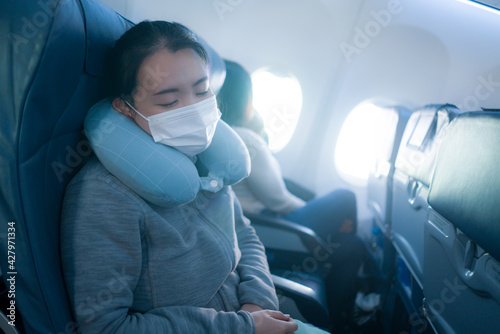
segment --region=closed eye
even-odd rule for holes
[[[197,96],[201,96],[206,95],[209,91],[209,89],[206,90],[206,91],[198,93],[196,93]]]
[[[164,104],[158,104],[159,106],[167,108],[174,106],[178,101],[179,100],[176,100],[170,103]]]

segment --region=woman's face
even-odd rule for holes
[[[161,49],[149,57],[145,58],[139,68],[136,80],[136,88],[132,96],[134,107],[145,117],[187,106],[201,101],[214,95],[209,86],[208,76],[205,65],[197,53],[191,49],[182,49],[175,52],[171,52],[165,49]],[[117,110],[134,119],[143,130],[150,134],[148,122],[129,107],[119,98],[115,98],[113,105]]]

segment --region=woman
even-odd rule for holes
[[[271,153],[267,145],[267,138],[262,121],[258,113],[253,109],[252,98],[252,87],[250,75],[239,64],[226,60],[226,78],[218,97],[219,106],[222,113],[222,119],[234,129],[245,143],[250,153],[252,169],[250,176],[233,187],[244,211],[253,214],[263,213],[277,215],[309,227],[322,237],[332,236],[338,233],[354,233],[356,229],[356,197],[350,190],[340,189],[326,195],[307,202],[297,197],[288,191],[283,180],[280,167],[277,161]]]
[[[219,106],[222,112],[222,119],[232,127],[247,145],[251,159],[251,175],[232,187],[239,200],[244,213],[275,215],[306,226],[315,231],[317,235],[326,241],[340,244],[329,259],[332,264],[332,268],[327,277],[328,298],[332,325],[336,333],[340,333],[347,323],[346,316],[352,308],[356,291],[356,279],[358,270],[366,255],[363,243],[356,235],[356,197],[350,190],[339,189],[321,197],[305,202],[288,191],[284,182],[279,164],[268,148],[263,123],[252,105],[252,85],[250,76],[246,70],[235,62],[226,61],[226,78],[218,97]]]
[[[61,251],[64,276],[79,333],[293,333],[298,326],[289,316],[277,311],[278,303],[262,246],[254,231],[242,214],[239,204],[230,188],[226,187],[209,196],[200,191],[196,200],[181,207],[165,208],[148,203],[107,171],[97,158],[92,158],[68,185],[63,205],[61,229]],[[111,58],[112,105],[117,111],[131,118],[156,141],[163,142],[168,123],[155,121],[190,105],[191,114],[186,119],[186,125],[194,131],[200,129],[197,122],[189,123],[199,114],[216,119],[220,116],[208,81],[206,52],[191,31],[179,24],[159,21],[151,22],[145,21],[130,29],[115,44]],[[205,149],[214,131],[200,131],[207,133],[206,137],[190,138],[190,146],[180,143],[173,146],[194,160],[194,156]]]

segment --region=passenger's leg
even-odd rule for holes
[[[366,257],[366,250],[362,240],[354,234],[345,234],[341,233],[333,237],[332,241],[339,244],[339,247],[335,249],[330,258],[332,267],[326,278],[326,283],[327,297],[332,328],[334,333],[343,333],[344,328],[347,324],[347,318],[352,311],[357,290],[358,290],[357,281],[357,274],[360,267]]]
[[[353,192],[345,189],[338,189],[324,196],[311,200],[303,207],[294,211],[283,218],[300,224],[309,227],[316,232],[317,235],[326,240],[327,235],[333,236],[338,233],[345,232],[355,233],[357,225],[356,206],[356,198]]]
[[[351,313],[357,289],[357,273],[366,256],[366,249],[362,241],[355,233],[357,227],[356,198],[353,192],[345,189],[338,189],[324,196],[311,200],[303,207],[290,213],[283,218],[308,227],[315,231],[318,236],[327,241],[338,245],[330,257],[331,269],[325,280],[327,292],[327,298],[331,323],[335,333],[341,333],[346,322],[345,316]]]

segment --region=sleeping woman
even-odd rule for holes
[[[242,211],[231,187],[224,187],[215,193],[199,192],[194,200],[181,206],[164,207],[148,202],[111,173],[95,156],[84,166],[67,187],[63,207],[61,229],[61,250],[64,277],[74,315],[80,333],[291,333],[299,327],[294,320],[278,311],[278,302],[267,264],[263,247]],[[130,29],[115,44],[111,58],[112,105],[115,110],[131,119],[156,142],[173,147],[195,162],[197,156],[210,145],[220,114],[209,83],[206,52],[191,31],[179,24],[160,21],[151,22],[145,21]]]

